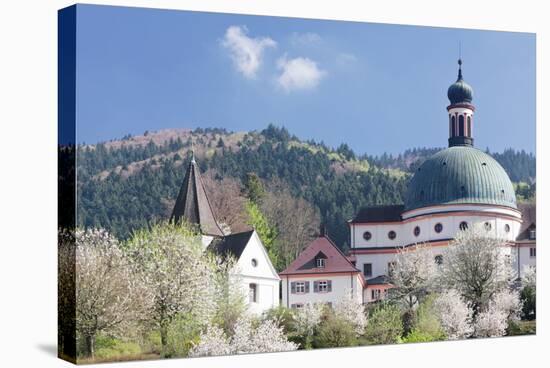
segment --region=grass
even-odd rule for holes
[[[154,353],[140,353],[138,354],[122,355],[106,357],[84,358],[77,358],[77,364],[92,364],[112,362],[134,361],[141,360],[155,360],[161,358],[160,354]]]
[[[508,336],[530,335],[536,334],[536,320],[526,321],[528,320],[522,320],[510,325]]]

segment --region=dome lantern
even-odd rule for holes
[[[451,104],[447,108],[449,116],[449,147],[456,146],[473,146],[473,116],[475,109],[472,103],[473,97],[473,88],[463,80],[462,71],[462,59],[458,59],[459,68],[457,81],[448,88],[447,95]]]

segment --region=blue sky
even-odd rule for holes
[[[508,147],[535,152],[535,38],[533,34],[299,19],[131,8],[79,5],[77,12],[77,142],[93,143],[165,128],[221,127],[234,131],[261,130],[271,123],[284,126],[300,138],[322,141],[331,146],[346,142],[358,153],[398,153],[410,147],[446,147],[448,136],[446,90],[457,77],[458,43],[462,43],[463,72],[465,80],[473,87],[476,109],[474,133],[476,147],[500,151]]]

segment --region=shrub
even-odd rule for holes
[[[321,348],[340,347],[353,346],[357,344],[355,326],[347,320],[337,316],[331,312],[326,317],[318,327],[313,339],[313,346],[316,348]]]
[[[411,331],[401,342],[424,342],[444,340],[445,334],[437,317],[434,306],[435,296],[430,296],[421,303],[416,311],[414,320],[416,321]]]
[[[365,332],[365,341],[369,344],[389,344],[398,342],[403,332],[403,328],[401,318],[401,314],[399,308],[394,305],[386,303],[382,303],[371,313]]]
[[[528,286],[522,289],[520,297],[523,303],[522,312],[522,319],[531,320],[536,319],[536,291],[534,287]]]
[[[119,340],[111,337],[105,336],[98,336],[96,339],[96,350],[95,357],[98,359],[107,359],[119,358],[122,356],[126,356],[137,355],[142,353],[140,346],[136,343]]]

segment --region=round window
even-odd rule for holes
[[[253,258],[251,261],[252,266],[255,267],[257,266],[258,262],[257,260]]]
[[[462,221],[464,222],[461,222],[459,226],[460,230],[464,230],[463,231],[467,229],[468,229],[468,223],[466,221]]]
[[[490,222],[485,222],[484,225],[486,231],[490,231],[492,228],[492,226]]]
[[[417,226],[413,229],[415,230],[413,231],[415,236],[419,236],[421,232],[421,230],[419,226]]]
[[[392,230],[393,231],[389,231],[388,234],[388,238],[392,240],[394,240],[396,237],[396,232]]]
[[[505,232],[508,232],[506,233],[510,232],[510,226],[509,224],[505,224],[504,228]]]
[[[363,234],[363,238],[367,241],[369,241],[372,237],[372,236],[371,232],[367,231],[366,230]]]
[[[441,223],[437,223],[434,227],[435,232],[440,234],[443,229],[443,225]]]

